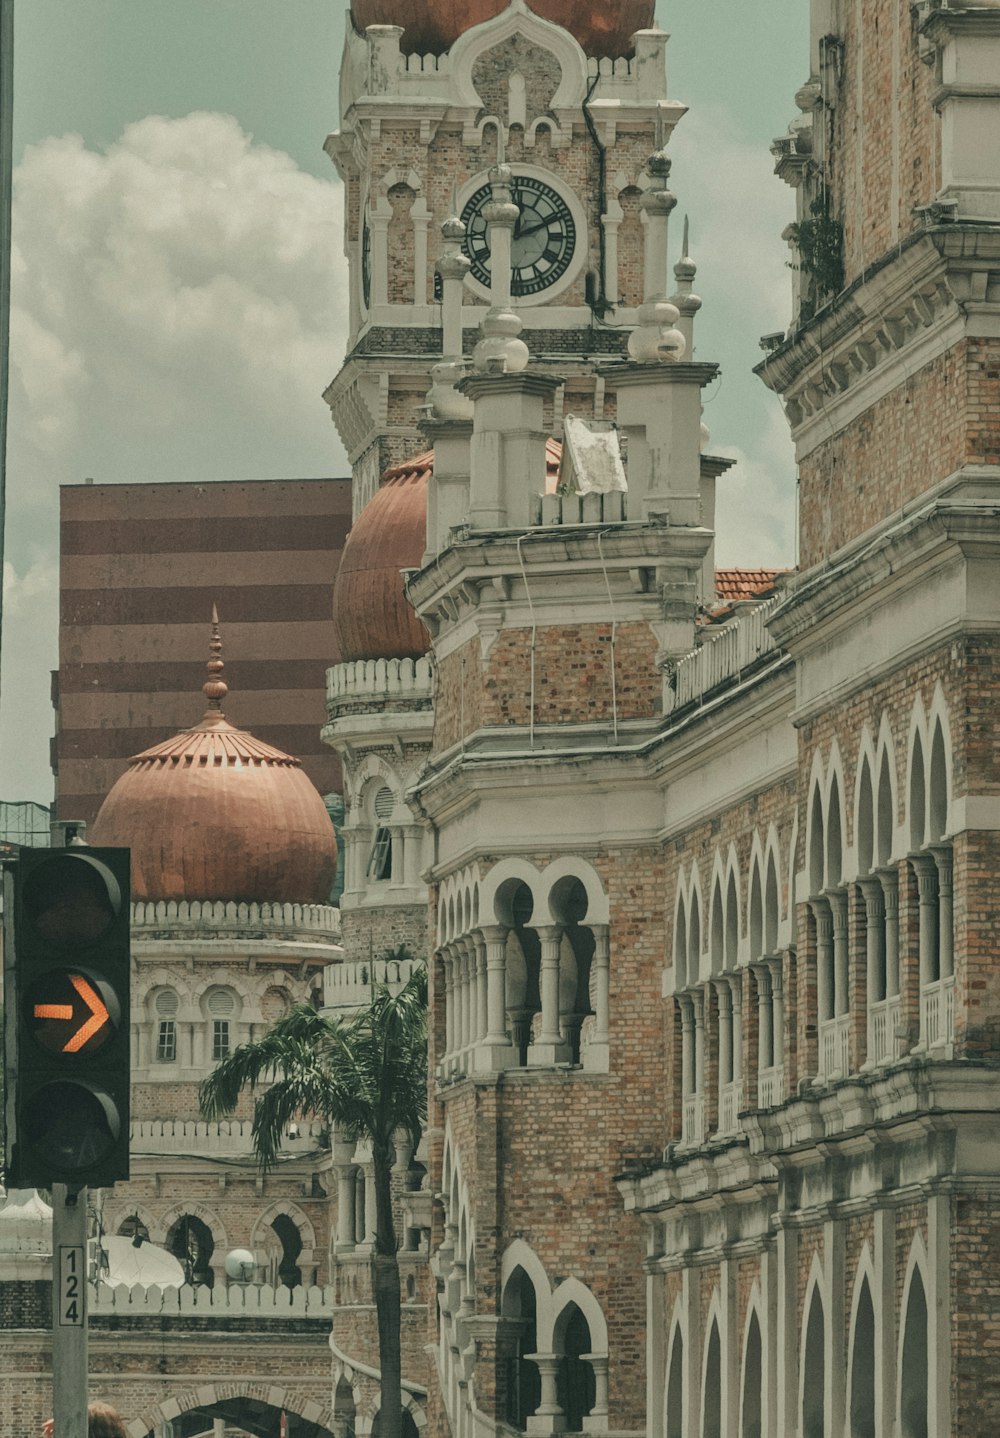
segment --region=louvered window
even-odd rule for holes
[[[368,876],[375,880],[385,880],[392,876],[392,841],[391,832],[386,823],[391,817],[395,803],[392,792],[387,786],[382,786],[376,794],[373,807],[377,824],[368,865]]]

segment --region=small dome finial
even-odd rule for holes
[[[228,692],[228,685],[220,677],[225,665],[221,657],[222,645],[219,628],[217,607],[214,602],[212,608],[211,632],[209,644],[210,654],[206,667],[209,677],[202,687],[208,703],[205,718],[222,717],[222,703]]]

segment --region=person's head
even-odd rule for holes
[[[106,1403],[96,1402],[88,1406],[88,1438],[128,1438],[124,1422],[116,1410]]]

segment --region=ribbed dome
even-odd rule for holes
[[[355,29],[362,33],[369,24],[388,24],[402,26],[401,48],[404,53],[441,53],[448,50],[461,33],[500,14],[510,0],[351,0],[351,16]],[[578,0],[528,0],[529,8],[541,17],[561,26],[571,33],[588,56],[620,57],[632,54],[631,38],[636,30],[648,28],[654,23],[654,0],[607,0],[602,4],[581,5]]]
[[[358,517],[345,544],[333,591],[334,630],[341,660],[420,658],[430,649],[430,636],[405,597],[400,570],[419,567],[426,543],[427,482],[433,463],[433,452],[427,452],[385,472],[382,485]]]
[[[421,658],[430,650],[430,636],[405,597],[400,570],[419,568],[426,545],[427,485],[433,469],[433,451],[425,451],[384,472],[382,484],[356,520],[345,545],[333,590],[334,627],[341,662],[376,659]],[[545,492],[553,493],[558,481],[561,444],[550,437],[546,442]]]
[[[211,677],[204,687],[210,706],[200,723],[132,758],[101,807],[89,837],[95,845],[123,845],[132,849],[132,895],[135,900],[216,900],[252,902],[326,903],[336,871],[336,840],[323,800],[295,759],[229,724],[220,709],[228,687],[220,678],[218,627],[213,618]]]

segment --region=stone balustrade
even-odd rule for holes
[[[677,662],[672,681],[666,691],[664,703],[665,712],[673,712],[701,699],[723,685],[740,679],[744,671],[754,666],[767,655],[779,652],[767,628],[767,620],[779,601],[776,597],[742,614]]]
[[[159,930],[174,938],[179,931],[189,930],[199,938],[246,936],[268,937],[272,935],[287,939],[295,935],[337,943],[340,939],[340,910],[333,905],[286,903],[244,903],[213,901],[176,901],[134,902],[131,908],[131,925],[135,938],[156,937]]]
[[[109,1285],[99,1282],[91,1286],[89,1308],[92,1316],[112,1315],[136,1317],[147,1316],[182,1315],[222,1317],[252,1317],[281,1322],[293,1317],[313,1317],[332,1318],[334,1308],[333,1287],[291,1287],[249,1284],[210,1287],[204,1286],[160,1287],[156,1285]]]

